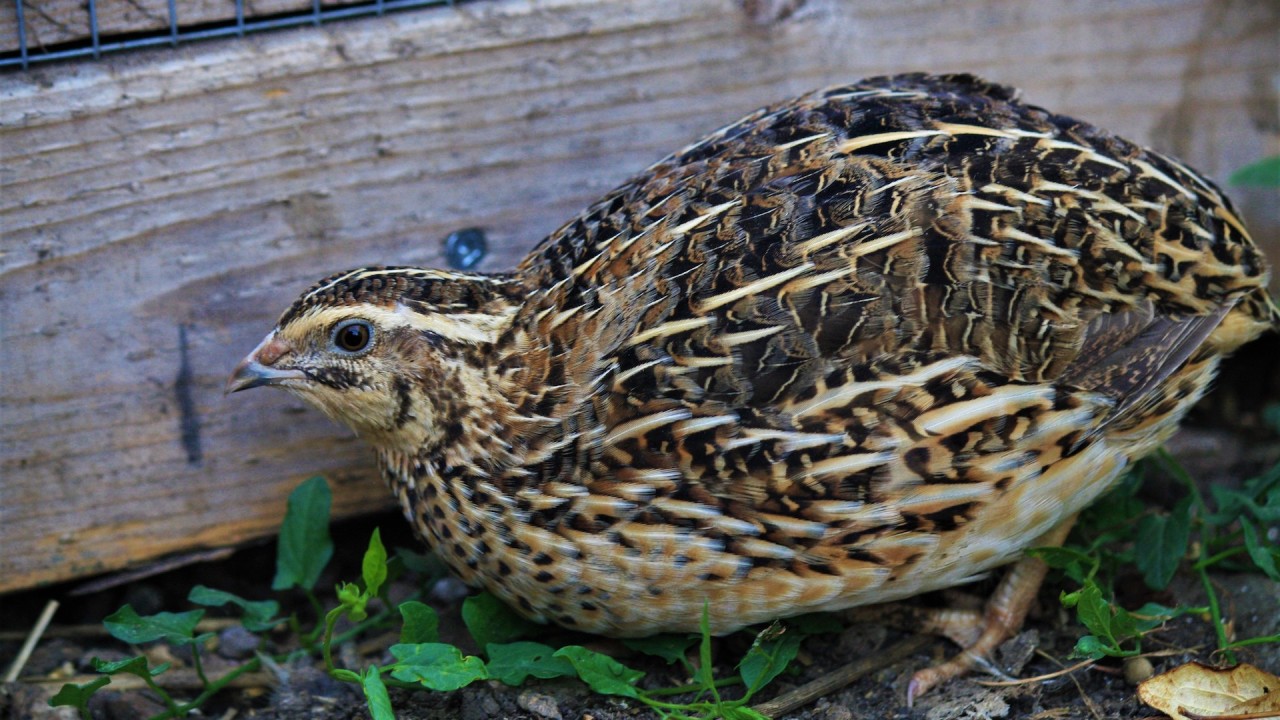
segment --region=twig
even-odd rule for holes
[[[49,627],[42,635],[48,638],[66,638],[105,637],[110,634],[102,623],[89,624],[61,625]],[[227,628],[241,624],[240,620],[229,618],[207,618],[201,620],[196,626],[195,631],[199,633],[208,632],[217,632]],[[0,641],[14,641],[24,638],[27,633],[19,632],[5,631],[0,633]]]
[[[17,656],[11,665],[4,678],[4,682],[14,682],[27,662],[30,656],[50,622],[60,604],[55,600],[50,599],[28,635]]]
[[[1056,678],[1091,666],[1098,661],[1089,659],[1050,673],[1032,677],[997,681],[975,680],[976,684],[988,687],[1005,687],[1040,682]]]
[[[157,685],[167,690],[191,691],[204,689],[205,685],[193,670],[170,670],[154,678]],[[275,678],[267,672],[258,671],[243,674],[228,681],[220,687],[227,687],[240,689],[253,688],[271,688],[277,685]],[[71,677],[41,677],[23,678],[24,682],[36,684],[59,683],[85,684],[96,679],[102,675],[79,675]],[[134,690],[148,688],[147,684],[136,676],[120,673],[112,676],[111,689],[116,690]]]
[[[878,669],[892,665],[921,650],[934,641],[930,637],[918,635],[904,640],[873,656],[867,657],[848,664],[771,700],[754,706],[753,710],[768,717],[776,717],[792,711],[844,687],[865,675]]]

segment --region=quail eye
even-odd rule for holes
[[[349,319],[336,324],[332,333],[331,342],[334,348],[344,353],[353,354],[363,353],[371,347],[374,334],[372,326],[368,321],[361,319]]]

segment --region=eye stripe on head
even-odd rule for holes
[[[466,344],[490,343],[496,341],[498,335],[509,322],[516,308],[500,314],[420,312],[400,303],[392,307],[362,304],[357,306],[335,307],[316,306],[300,316],[286,322],[282,328],[297,328],[305,332],[307,328],[324,328],[331,343],[335,340],[333,333],[347,323],[360,321],[369,324],[371,337],[379,333],[390,333],[400,329],[408,329],[436,336],[439,342]],[[337,345],[339,350],[347,350]]]

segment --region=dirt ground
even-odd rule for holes
[[[253,599],[267,597],[274,570],[275,544],[265,543],[241,549],[225,559],[191,566],[89,594],[76,594],[76,583],[0,598],[0,671],[4,671],[48,598],[63,602],[54,623],[23,670],[20,681],[0,685],[0,718],[75,718],[72,710],[48,708],[47,700],[69,676],[90,676],[89,658],[122,659],[132,652],[103,633],[100,620],[128,602],[141,614],[192,609],[184,598],[193,585],[204,584]],[[1140,703],[1119,662],[1107,662],[1050,679],[984,687],[990,676],[975,676],[954,682],[921,698],[914,708],[905,707],[905,687],[912,672],[956,652],[952,645],[939,639],[899,663],[880,668],[848,687],[779,717],[813,720],[868,718],[927,720],[1022,718],[1037,720],[1090,720],[1164,717]],[[1259,425],[1263,404],[1276,402],[1273,388],[1260,395],[1257,377],[1276,378],[1280,344],[1273,338],[1251,358],[1225,372],[1218,392],[1197,411],[1192,423],[1170,447],[1198,482],[1234,484],[1280,459],[1280,443]],[[391,691],[397,716],[406,720],[477,720],[497,718],[622,720],[657,717],[639,702],[593,694],[576,680],[530,681],[520,688],[484,681],[451,693]],[[369,717],[358,687],[328,679],[317,659],[306,659],[250,675],[247,684],[218,694],[199,712],[202,717],[327,720]],[[1014,678],[1037,678],[1073,663],[1066,657],[1083,630],[1057,600],[1063,580],[1051,576],[1022,634],[1002,647],[998,663]],[[873,656],[907,635],[876,624],[853,624],[840,633],[806,639],[796,663],[757,698],[763,702],[851,661]],[[1280,633],[1280,585],[1257,575],[1213,575],[1231,631],[1240,638]],[[380,527],[387,547],[415,545],[401,518],[390,514],[336,525],[333,532],[338,554],[317,588],[358,577],[360,557],[373,526]],[[1184,616],[1148,638],[1143,649],[1162,653],[1150,661],[1157,673],[1192,660],[1213,662],[1214,630],[1204,617]],[[593,638],[549,630],[540,642],[592,644],[646,674],[642,686],[657,688],[689,682],[677,668]],[[1191,576],[1181,573],[1166,592],[1147,592],[1136,575],[1116,582],[1124,605],[1134,608],[1146,601],[1193,606],[1205,603],[1203,587]],[[106,689],[96,694],[90,706],[96,720],[135,720],[164,709],[147,691]],[[434,584],[427,598],[440,614],[442,639],[473,653],[458,613],[464,588],[444,579]],[[210,677],[253,656],[253,639],[236,626],[219,629],[214,652],[206,653]],[[354,669],[389,660],[385,649],[396,640],[394,632],[345,644],[336,652],[338,664]],[[746,635],[716,641],[717,677],[734,676],[733,660],[741,657],[751,642]],[[1238,659],[1280,673],[1280,645],[1272,643],[1246,649]],[[190,676],[189,657],[165,647],[144,648],[154,662],[173,661],[175,678]],[[1167,500],[1169,488],[1148,483],[1145,499],[1156,505]],[[421,578],[402,579],[392,594],[408,594]],[[300,596],[286,596],[300,614],[310,619],[310,610]],[[284,651],[288,633],[270,636],[272,652]],[[172,692],[181,699],[196,695],[195,685]],[[925,596],[918,604],[941,603],[942,598]],[[321,591],[322,601],[332,604],[332,595]]]

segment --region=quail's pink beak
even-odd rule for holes
[[[291,379],[302,379],[306,377],[303,371],[296,369],[281,369],[273,366],[281,359],[291,353],[292,349],[286,341],[277,337],[274,330],[245,358],[235,368],[225,387],[225,392],[230,393],[265,385],[277,385]]]

